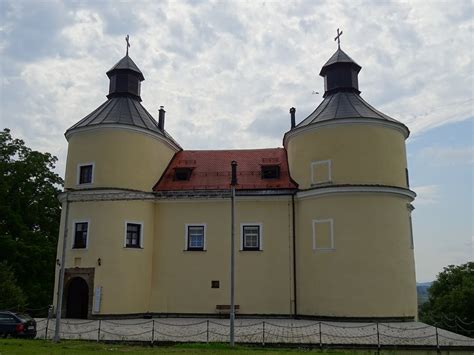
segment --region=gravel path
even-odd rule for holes
[[[364,345],[373,346],[378,344],[389,345],[436,346],[438,337],[439,346],[474,346],[474,339],[460,335],[419,322],[375,323],[334,322],[286,319],[236,319],[235,336],[236,342],[245,343],[280,343],[318,345],[331,344]],[[157,342],[169,341],[174,342],[227,342],[229,338],[229,320],[224,319],[186,318],[154,318],[153,320],[137,319],[92,320],[66,319],[62,320],[61,337],[67,339],[108,340],[117,340]],[[47,321],[43,318],[37,318],[38,338],[45,338],[47,329],[47,339],[54,335],[55,319]]]

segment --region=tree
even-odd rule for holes
[[[26,299],[24,294],[22,290],[18,285],[13,272],[10,266],[5,262],[0,262],[0,288],[3,292],[0,292],[0,305],[3,305],[2,308],[7,309],[14,309],[24,307]]]
[[[54,267],[60,217],[60,205],[57,196],[64,181],[53,171],[57,158],[48,153],[42,153],[26,147],[24,141],[12,138],[9,129],[4,129],[0,134],[0,261],[6,261],[15,275],[18,287],[22,290],[26,298],[26,306],[31,309],[43,308],[51,303],[54,283]],[[0,303],[0,309],[8,306]]]
[[[428,290],[429,296],[428,301],[421,307],[420,318],[424,322],[442,327],[449,330],[467,335],[474,335],[474,262],[469,262],[460,266],[450,265],[444,268],[432,285]]]

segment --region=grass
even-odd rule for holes
[[[19,355],[30,355],[37,354],[44,355],[71,354],[94,354],[98,355],[103,354],[119,353],[138,354],[181,354],[185,355],[196,354],[203,354],[210,355],[226,353],[233,355],[248,355],[252,354],[263,355],[279,355],[304,353],[309,354],[321,353],[330,354],[373,354],[376,352],[351,352],[331,350],[324,351],[303,349],[265,348],[238,346],[231,348],[228,345],[216,343],[210,344],[180,344],[165,346],[157,346],[153,347],[149,346],[121,344],[103,343],[99,343],[87,341],[66,340],[56,344],[46,340],[1,339],[0,340],[0,355],[8,355],[12,354]]]
[[[219,343],[205,344],[181,344],[150,347],[152,346],[106,343],[99,343],[88,341],[66,340],[56,344],[48,340],[1,339],[0,340],[0,355],[60,355],[93,354],[97,355],[114,353],[137,354],[161,354],[163,355],[170,354],[174,355],[179,354],[187,355],[194,354],[201,354],[212,355],[225,353],[231,355],[271,355],[326,354],[335,354],[339,355],[348,354],[362,355],[377,354],[375,350],[370,351],[366,350],[321,350],[311,349],[266,348],[246,346],[238,346],[231,348],[226,344]],[[383,349],[380,354],[385,355],[436,354],[436,351],[390,350],[385,351]],[[458,352],[450,351],[449,354],[474,354],[471,352]]]

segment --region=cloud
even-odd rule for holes
[[[0,49],[1,90],[0,101],[0,123],[40,150],[48,150],[60,157],[60,172],[64,167],[66,146],[62,132],[97,107],[106,98],[108,82],[105,72],[125,54],[125,34],[131,34],[130,54],[147,78],[142,87],[143,104],[154,115],[162,104],[167,109],[167,129],[181,145],[189,149],[244,148],[281,146],[282,136],[289,126],[288,108],[297,107],[297,121],[304,119],[321,102],[321,96],[312,95],[312,90],[323,92],[323,79],[317,76],[321,67],[335,50],[334,35],[337,26],[343,29],[342,48],[363,67],[359,79],[363,97],[374,106],[408,125],[415,136],[431,128],[472,117],[472,54],[465,48],[470,48],[472,3],[460,0],[455,7],[439,2],[427,4],[422,3],[324,2],[297,1],[280,3],[191,1],[173,2],[140,1],[139,6],[134,2],[90,1],[70,2],[5,0],[1,2]],[[372,16],[365,16],[369,6]]]
[[[413,187],[413,189],[417,195],[416,200],[416,204],[422,205],[426,205],[437,204],[439,200],[439,186],[437,185],[423,185],[425,186],[421,186]]]
[[[474,164],[474,146],[469,146],[467,147],[427,147],[422,149],[419,154],[422,159],[432,165],[437,166],[471,165]]]

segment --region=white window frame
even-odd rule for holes
[[[144,241],[144,224],[142,221],[138,221],[126,220],[124,223],[124,238],[123,247],[126,249],[135,250],[139,250],[143,249]],[[136,224],[140,225],[140,244],[139,248],[131,247],[127,247],[127,224]]]
[[[91,227],[90,219],[84,219],[82,220],[73,220],[72,223],[72,229],[71,227],[72,232],[71,245],[70,245],[72,250],[80,251],[81,250],[88,250],[89,245],[90,231],[90,225]],[[84,248],[74,248],[75,237],[76,231],[76,227],[75,229],[77,223],[87,223],[86,245],[86,247]]]
[[[310,166],[311,172],[311,183],[313,184],[317,184],[328,183],[332,182],[332,160],[328,160],[312,161]],[[315,181],[314,170],[315,166],[318,165],[322,165],[327,163],[328,167],[328,180],[320,181]]]
[[[313,247],[313,251],[331,251],[335,250],[334,235],[334,223],[333,219],[313,219],[312,222],[312,227]],[[330,224],[330,229],[331,247],[329,248],[318,248],[316,244],[316,227],[315,229],[316,224],[321,223],[327,223],[329,222]]]
[[[241,223],[240,226],[240,251],[253,251],[257,250],[259,251],[263,251],[263,223],[259,222],[260,223],[251,222],[253,223]],[[245,250],[244,247],[244,226],[258,226],[259,228],[259,249],[252,250],[250,249]]]
[[[76,185],[79,186],[89,186],[93,184],[94,184],[95,167],[95,163],[93,162],[90,162],[86,163],[81,163],[77,164],[76,179]],[[92,170],[91,181],[90,183],[80,183],[80,173],[81,167],[85,167],[83,166],[92,166]]]
[[[207,249],[207,245],[206,241],[207,237],[207,224],[205,223],[188,223],[190,224],[185,224],[185,245],[184,250],[187,251],[206,251]],[[188,227],[204,227],[203,246],[203,250],[198,250],[188,249]]]

